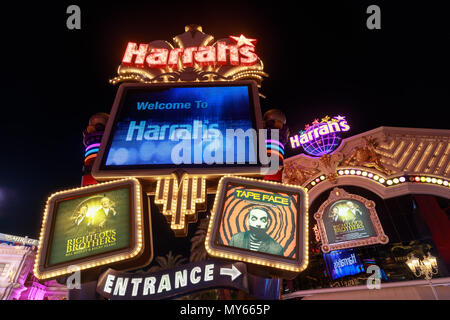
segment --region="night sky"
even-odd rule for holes
[[[0,129],[2,145],[0,161],[0,232],[38,239],[44,203],[50,194],[57,191],[80,186],[84,147],[82,141],[82,133],[91,115],[100,112],[110,112],[117,88],[107,81],[115,76],[128,41],[144,43],[156,40],[171,40],[173,36],[183,33],[185,25],[194,23],[203,26],[203,31],[217,39],[241,34],[258,39],[256,49],[269,75],[263,82],[261,91],[267,98],[261,99],[262,111],[277,108],[285,112],[291,132],[296,132],[314,119],[325,116],[346,115],[352,128],[350,134],[356,134],[382,126],[448,129],[450,99],[449,70],[449,45],[450,37],[448,13],[439,3],[400,1],[381,2],[377,1],[304,1],[294,6],[290,2],[276,1],[265,2],[253,1],[167,1],[86,3],[78,1],[55,3],[23,3],[16,0],[15,4],[2,4],[1,99]],[[66,9],[71,3],[81,6],[81,30],[67,30],[66,25]],[[374,3],[381,7],[381,30],[367,30],[366,25],[366,7]]]

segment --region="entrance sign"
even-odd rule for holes
[[[238,289],[248,293],[247,269],[245,264],[239,262],[233,263],[211,260],[206,261],[191,263],[174,268],[150,273],[133,273],[119,272],[112,269],[109,269],[99,277],[97,285],[97,293],[106,298],[113,300],[126,300],[133,299],[142,300],[163,299],[178,296],[205,289],[212,288],[229,288]]]
[[[348,193],[344,190],[339,188],[334,188],[331,192],[329,198],[320,207],[314,216],[317,221],[322,243],[322,251],[326,253],[333,250],[369,245],[377,243],[385,244],[389,241],[388,237],[384,234],[382,227],[375,209],[375,203],[360,196]]]
[[[123,84],[119,88],[101,144],[100,150],[93,167],[93,177],[98,178],[109,178],[127,176],[147,177],[169,175],[177,168],[181,168],[189,174],[196,174],[257,173],[262,166],[258,156],[258,142],[255,133],[262,128],[262,122],[257,87],[253,81],[240,81],[242,82],[149,84]]]
[[[306,192],[302,187],[246,178],[228,176],[220,180],[205,244],[208,253],[213,256],[247,262],[271,268],[293,272],[299,272],[306,268],[308,261],[308,231],[307,196]]]
[[[139,259],[143,253],[146,246],[144,242],[144,226],[143,203],[140,183],[135,179],[126,179],[118,181],[104,183],[55,193],[49,198],[45,209],[35,266],[35,275],[40,279],[46,279],[70,273],[70,266],[75,265],[83,270],[111,264]],[[147,251],[151,246],[151,236],[147,241]]]

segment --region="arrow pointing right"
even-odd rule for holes
[[[232,268],[220,268],[220,274],[222,275],[226,275],[231,276],[231,281],[233,281],[242,274],[234,265],[235,264],[232,264]]]

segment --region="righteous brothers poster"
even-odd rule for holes
[[[370,218],[370,214],[364,204],[358,201],[348,199],[350,200],[340,200],[330,205],[325,211],[323,218],[324,225],[327,232],[328,240],[331,243],[335,243],[352,240],[372,237],[377,235],[374,229]]]
[[[58,192],[48,198],[44,212],[39,245],[34,268],[34,275],[40,279],[50,279],[69,274],[76,270],[97,271],[105,266],[112,266],[124,270],[132,266],[137,268],[148,264],[153,257],[150,218],[145,209],[146,200],[142,195],[142,188],[138,180],[134,178],[127,178]]]
[[[306,248],[307,234],[307,193],[302,187],[246,178],[232,177],[225,177],[220,181],[206,241],[206,247],[209,255],[247,262],[268,267],[277,268],[294,272],[302,271],[307,265],[307,252]]]
[[[55,224],[48,262],[49,266],[64,262],[125,248],[129,246],[130,242],[130,191],[128,187],[65,200],[58,202],[56,208]]]
[[[330,193],[329,197],[320,207],[314,215],[317,223],[322,244],[322,251],[325,253],[335,250],[368,245],[379,243],[386,244],[390,240],[384,232],[375,209],[375,202],[355,194],[351,194],[340,188],[334,188]]]

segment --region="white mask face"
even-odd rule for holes
[[[248,223],[249,227],[264,229],[264,230],[268,228],[268,215],[265,211],[258,209],[252,209],[250,212],[249,218],[248,219]]]

